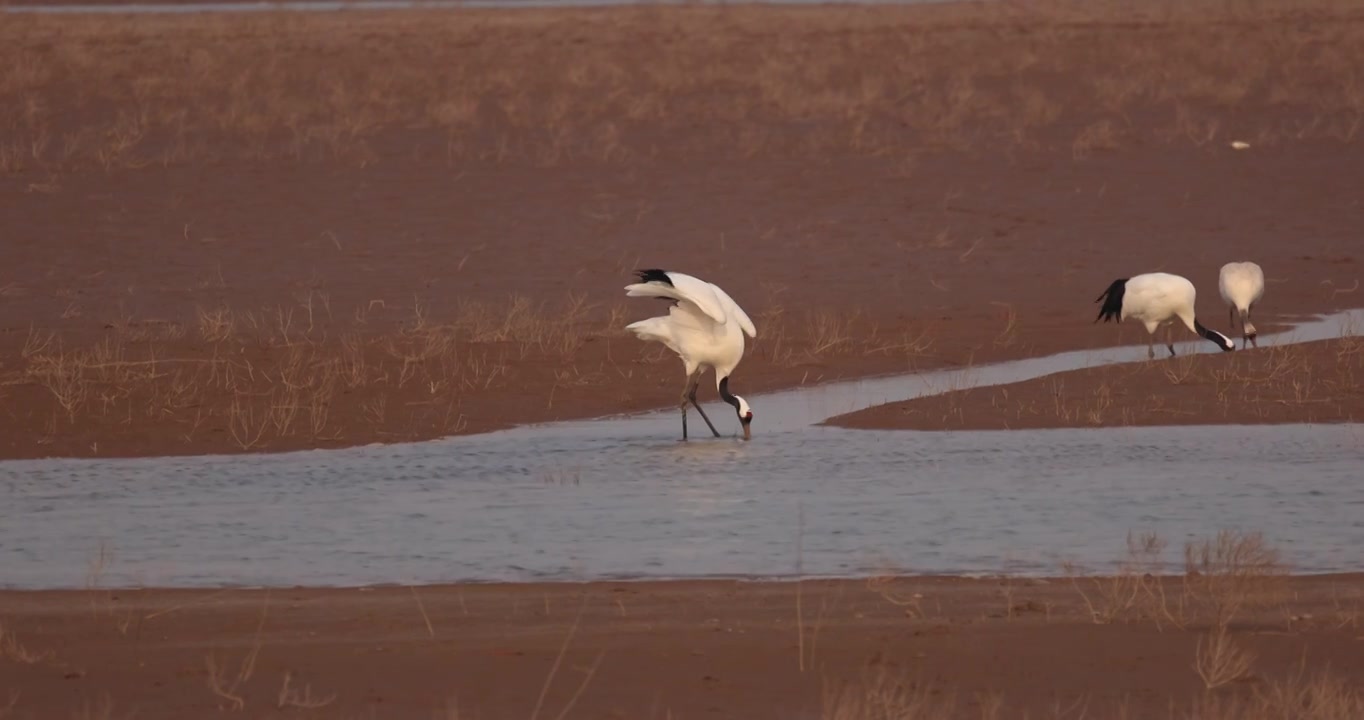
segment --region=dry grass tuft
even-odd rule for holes
[[[834,359],[847,360],[872,356],[903,357],[907,368],[912,368],[933,355],[931,351],[935,344],[935,330],[930,326],[910,323],[894,330],[886,330],[870,322],[859,312],[843,312],[827,309],[804,313],[800,321],[790,323],[783,305],[771,300],[754,318],[762,334],[752,350],[752,354],[780,367],[831,366]]]
[[[293,677],[292,673],[286,671],[283,677],[282,684],[278,694],[276,708],[281,709],[292,707],[304,709],[318,709],[329,705],[334,702],[337,696],[333,694],[314,698],[311,686],[306,684],[301,689],[292,685]]]
[[[215,343],[225,340],[233,334],[235,327],[235,323],[231,309],[224,307],[211,310],[206,310],[202,308],[197,308],[197,313],[200,334],[206,342]]]
[[[102,693],[98,699],[92,702],[88,699],[82,700],[78,710],[71,716],[75,720],[112,720],[116,717],[114,711],[114,705],[111,697],[106,693]],[[135,714],[129,713],[123,718],[132,718]]]
[[[1120,139],[1122,132],[1113,120],[1105,118],[1084,127],[1076,136],[1072,144],[1072,156],[1076,159],[1088,158],[1097,151],[1108,151],[1115,150],[1121,147]]]
[[[1185,587],[1192,611],[1201,611],[1215,626],[1225,627],[1244,611],[1258,609],[1280,603],[1285,599],[1286,570],[1280,561],[1278,552],[1267,544],[1260,533],[1243,533],[1232,531],[1221,531],[1213,538],[1187,542],[1185,546]]]
[[[1289,676],[1237,691],[1227,682],[1218,685],[1223,691],[1202,693],[1182,708],[1184,701],[1171,701],[1168,717],[1192,720],[1354,720],[1364,712],[1364,694],[1344,680],[1322,672],[1310,678],[1300,669]],[[1005,714],[1009,707],[1006,699],[997,693],[976,694],[974,713],[964,714],[953,696],[939,689],[894,677],[883,670],[867,673],[863,680],[825,689],[822,716],[827,720],[928,720],[976,716],[984,720],[1014,716]],[[1121,718],[1135,717],[1126,701],[1094,715],[1086,697],[1081,697],[1069,703],[1056,702],[1049,717],[1088,717]],[[1226,672],[1242,671],[1241,666],[1233,664]]]
[[[1359,688],[1340,678],[1323,671],[1309,677],[1304,666],[1300,667],[1284,678],[1267,680],[1249,693],[1208,692],[1196,699],[1189,712],[1181,715],[1189,720],[1281,720],[1287,718],[1295,720],[1352,720],[1364,716],[1364,697]]]
[[[267,588],[251,647],[243,656],[237,665],[235,672],[230,672],[226,665],[220,665],[215,653],[210,653],[205,657],[206,678],[209,689],[217,697],[224,701],[219,708],[225,710],[241,711],[245,709],[246,701],[244,693],[245,687],[255,673],[256,665],[262,646],[262,635],[269,607],[270,594]],[[286,693],[289,689],[289,678],[286,674],[284,685],[280,692],[280,702],[295,697]],[[306,699],[311,700],[310,692]]]
[[[32,665],[52,660],[55,656],[52,651],[35,652],[23,645],[14,633],[5,629],[4,625],[0,623],[0,660],[6,660],[26,665]]]
[[[825,688],[822,718],[826,720],[945,720],[955,717],[956,704],[955,698],[936,689],[893,677],[883,669],[867,672],[860,682]]]
[[[1285,601],[1286,568],[1280,563],[1278,553],[1266,543],[1261,534],[1225,530],[1210,538],[1189,540],[1184,547],[1184,574],[1172,577],[1166,572],[1165,541],[1154,533],[1128,534],[1127,554],[1112,573],[1089,577],[1078,574],[1073,566],[1065,565],[1065,573],[1096,623],[1145,620],[1182,629],[1201,623],[1223,634],[1244,613],[1276,606]],[[1209,649],[1228,650],[1225,637]]]
[[[1208,690],[1212,690],[1246,678],[1249,674],[1255,658],[1255,654],[1236,642],[1230,635],[1225,625],[1218,624],[1197,641],[1194,668]]]

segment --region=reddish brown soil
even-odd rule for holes
[[[880,406],[830,419],[829,424],[862,429],[971,430],[1146,425],[1364,422],[1364,340],[1349,338],[1223,353],[1198,354],[1055,374],[1023,382],[964,390]]]
[[[1134,618],[1106,624],[1091,621],[1072,582],[914,578],[879,583],[858,581],[787,583],[693,582],[443,586],[413,588],[70,592],[7,592],[0,595],[0,617],[11,644],[0,660],[0,708],[14,694],[13,718],[66,717],[86,706],[110,712],[76,717],[178,718],[207,716],[236,703],[210,690],[210,658],[229,688],[254,652],[252,671],[234,690],[247,717],[538,717],[552,717],[628,718],[953,717],[1053,717],[1057,707],[1108,718],[1125,705],[1131,717],[1166,717],[1172,706],[1181,713],[1204,692],[1192,666],[1204,623],[1181,629]],[[1357,689],[1364,680],[1359,620],[1364,587],[1359,576],[1293,578],[1288,587],[1294,600],[1232,624],[1231,638],[1257,655],[1250,675],[1215,694],[1224,700],[1287,680],[1304,659],[1309,677],[1324,667]],[[955,700],[957,713],[888,715],[835,709],[830,695],[842,689],[861,699],[877,689],[863,683],[913,686],[934,706]],[[280,704],[286,676],[291,689],[328,702],[321,711]],[[978,702],[1002,699],[1003,714],[981,713]]]
[[[746,10],[729,13],[684,9],[287,18],[8,19],[0,31],[0,62],[21,68],[0,91],[10,135],[0,194],[0,457],[137,455],[280,450],[414,439],[670,405],[681,385],[680,364],[618,330],[663,306],[622,297],[634,268],[660,266],[719,282],[750,312],[760,331],[732,383],[746,394],[835,378],[987,361],[1118,343],[1122,332],[1092,323],[1095,298],[1113,278],[1156,269],[1184,273],[1200,286],[1199,313],[1221,328],[1215,270],[1228,259],[1256,259],[1270,276],[1260,319],[1263,333],[1298,315],[1358,305],[1361,143],[1347,122],[1351,88],[1338,79],[1355,58],[1364,26],[1350,12],[1286,25],[1244,17],[1236,47],[1216,45],[1214,27],[1104,22],[1082,29],[1030,16],[923,22],[912,10]],[[1338,47],[1302,56],[1235,98],[1209,96],[1242,52]],[[483,105],[467,126],[430,127],[456,111],[430,103],[467,85]],[[869,77],[863,96],[819,99],[849,72]],[[660,42],[680,58],[675,74],[634,77],[655,65]],[[1096,96],[1121,92],[1125,126],[1116,131]],[[755,91],[725,68],[776,67]],[[895,98],[898,68],[919,68],[907,104]],[[969,75],[975,94],[942,92]],[[1226,144],[1243,134],[1256,144],[1240,153]],[[616,72],[624,89],[597,91]],[[1041,64],[1019,75],[1010,58]],[[1167,95],[1144,100],[1148,81]]]

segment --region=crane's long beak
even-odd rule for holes
[[[751,440],[751,418],[746,418],[741,420],[741,421],[745,441]]]

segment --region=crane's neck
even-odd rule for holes
[[[1231,350],[1234,346],[1231,343],[1229,339],[1217,332],[1210,330],[1194,319],[1192,323],[1192,328],[1197,334],[1214,343],[1221,349],[1225,351]]]
[[[719,393],[723,400],[733,406],[738,413],[740,407],[738,398],[729,391],[729,380],[728,376],[724,376],[720,380],[718,384]]]

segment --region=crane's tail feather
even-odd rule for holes
[[[627,325],[625,329],[632,332],[642,339],[660,342],[671,346],[672,336],[666,317],[656,317],[642,320]]]
[[[1120,322],[1127,278],[1121,278],[1113,281],[1110,285],[1094,302],[1104,302],[1094,322],[1098,322],[1101,318],[1105,323],[1111,319]]]

